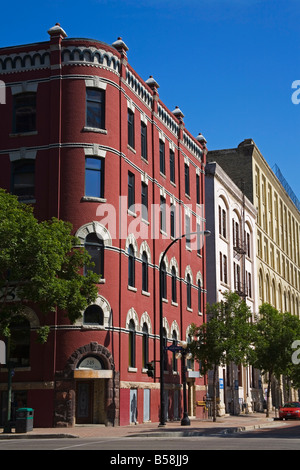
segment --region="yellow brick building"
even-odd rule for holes
[[[244,183],[245,194],[257,210],[256,232],[257,236],[257,286],[258,305],[266,302],[271,304],[282,312],[286,311],[299,316],[300,298],[300,252],[299,248],[300,226],[300,204],[281,174],[278,167],[271,169],[252,139],[247,139],[239,144],[237,148],[212,151],[208,152],[207,160],[217,162],[237,185],[242,179]]]

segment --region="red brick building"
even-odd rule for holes
[[[1,104],[0,187],[18,195],[20,200],[33,204],[36,217],[42,220],[55,217],[72,222],[74,232],[89,251],[95,263],[95,269],[101,276],[98,301],[84,312],[81,320],[72,326],[59,311],[45,319],[39,315],[38,308],[26,311],[30,334],[45,321],[52,326],[47,344],[42,346],[28,340],[27,354],[15,352],[15,373],[13,379],[13,406],[25,405],[34,408],[34,426],[71,426],[77,423],[105,423],[109,425],[125,425],[131,422],[159,421],[160,400],[159,369],[159,263],[163,252],[171,241],[182,233],[205,229],[204,192],[205,142],[200,134],[196,139],[186,130],[179,107],[172,112],[160,101],[157,82],[151,77],[145,82],[128,63],[127,48],[121,37],[112,45],[89,39],[69,39],[59,24],[49,30],[49,41],[0,49],[0,78],[5,84],[5,104]],[[189,324],[202,324],[206,302],[205,281],[205,246],[198,236],[196,242],[183,240],[174,244],[166,255],[163,308],[165,344],[169,346],[175,341],[188,339]],[[179,419],[182,415],[181,363],[169,350],[166,354],[165,389],[168,419]],[[189,416],[203,417],[203,407],[198,406],[206,393],[205,378],[196,373],[198,366],[189,362],[187,375]],[[0,400],[3,420],[7,390],[7,370],[3,366],[0,370]],[[147,376],[147,364],[155,360],[155,379]]]

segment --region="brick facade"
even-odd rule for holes
[[[128,63],[127,46],[120,38],[112,45],[90,39],[70,39],[58,24],[49,30],[49,41],[0,49],[0,77],[6,86],[6,104],[1,106],[2,118],[2,136],[0,146],[0,186],[10,191],[23,191],[21,196],[34,206],[35,215],[41,220],[57,217],[72,222],[74,232],[84,245],[93,233],[103,250],[103,269],[96,306],[101,310],[102,321],[96,325],[82,320],[71,326],[61,311],[43,319],[36,308],[32,308],[30,321],[32,337],[36,325],[47,321],[52,327],[47,345],[42,346],[31,343],[29,367],[16,369],[13,384],[14,395],[22,395],[24,404],[35,409],[35,426],[70,426],[82,421],[111,425],[129,424],[133,419],[159,421],[159,386],[157,362],[155,380],[147,376],[143,352],[146,339],[148,360],[159,361],[159,283],[158,268],[161,254],[170,242],[170,215],[167,211],[166,227],[160,227],[160,214],[157,210],[164,200],[168,209],[173,205],[177,211],[176,236],[187,227],[187,220],[192,231],[205,229],[204,201],[206,148],[201,136],[193,137],[185,127],[182,113],[178,107],[171,111],[160,101],[157,82],[151,77],[144,81]],[[206,299],[205,244],[200,248],[190,247],[183,241],[175,244],[169,252],[166,261],[167,292],[164,301],[164,324],[168,346],[174,339],[186,341],[190,324],[204,321]],[[169,419],[180,418],[182,411],[180,360],[174,370],[172,354],[168,353],[168,367],[165,375]],[[205,395],[205,377],[197,378],[188,372],[189,412],[190,416],[203,416],[203,408],[196,405]],[[148,213],[148,220],[142,220],[138,211],[142,189],[147,192],[148,207],[155,206],[156,210]],[[134,251],[135,285],[128,285],[129,249]],[[131,195],[134,199],[136,213],[128,208],[129,176],[134,183]],[[101,117],[92,113],[99,103],[93,102],[95,96],[105,99]],[[5,370],[1,369],[1,406],[5,403]],[[143,272],[145,255],[147,259],[147,291],[143,290]],[[28,181],[16,174],[27,162]],[[135,361],[129,364],[131,341],[135,342]],[[96,368],[81,368],[81,362],[90,358]],[[175,273],[176,299],[172,299],[172,273]],[[95,184],[93,169],[89,164],[97,166],[99,181]],[[24,112],[26,120],[31,112],[30,127],[24,128]],[[18,108],[24,93],[29,104]],[[141,130],[147,131],[147,140],[142,143]],[[30,106],[30,98],[36,100],[34,111]],[[87,192],[87,187],[97,189],[97,193]],[[91,101],[87,118],[87,100]],[[165,167],[161,166],[164,149]],[[92,119],[97,119],[96,126],[91,125]],[[137,407],[131,415],[132,406]]]

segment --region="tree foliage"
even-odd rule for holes
[[[269,413],[270,404],[271,382],[273,377],[279,379],[281,375],[293,378],[294,376],[295,383],[299,374],[292,360],[294,351],[293,347],[293,343],[300,338],[300,323],[298,317],[287,312],[281,313],[274,307],[269,304],[265,303],[260,306],[255,325],[255,355],[252,364],[255,368],[260,369],[263,374],[268,373],[267,404],[267,417]]]
[[[207,304],[207,315],[208,321],[200,326],[192,325],[191,331],[191,335],[194,339],[190,346],[191,351],[195,359],[199,361],[202,373],[206,373],[210,370],[213,371],[213,419],[216,420],[216,397],[217,369],[219,366],[229,364],[233,362],[237,364],[245,364],[249,361],[253,351],[252,345],[253,339],[253,328],[250,321],[251,317],[251,312],[245,301],[238,294],[231,292],[225,293],[225,300],[211,305]]]
[[[39,222],[34,216],[32,207],[21,203],[13,196],[0,189],[0,237],[1,241],[0,262],[0,331],[7,335],[9,331],[9,327],[12,317],[22,313],[26,305],[38,305],[39,310],[44,313],[54,312],[56,308],[63,310],[72,324],[81,316],[81,312],[97,297],[96,283],[100,280],[90,269],[85,277],[81,274],[83,266],[90,264],[90,257],[84,248],[78,246],[78,240],[71,234],[72,226],[68,223],[54,218],[48,221]],[[46,336],[47,328],[40,331],[42,338]]]

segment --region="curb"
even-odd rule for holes
[[[69,438],[79,438],[79,436],[68,434],[29,434],[25,433],[27,434],[0,434],[0,440],[6,440],[27,439],[38,439]]]

